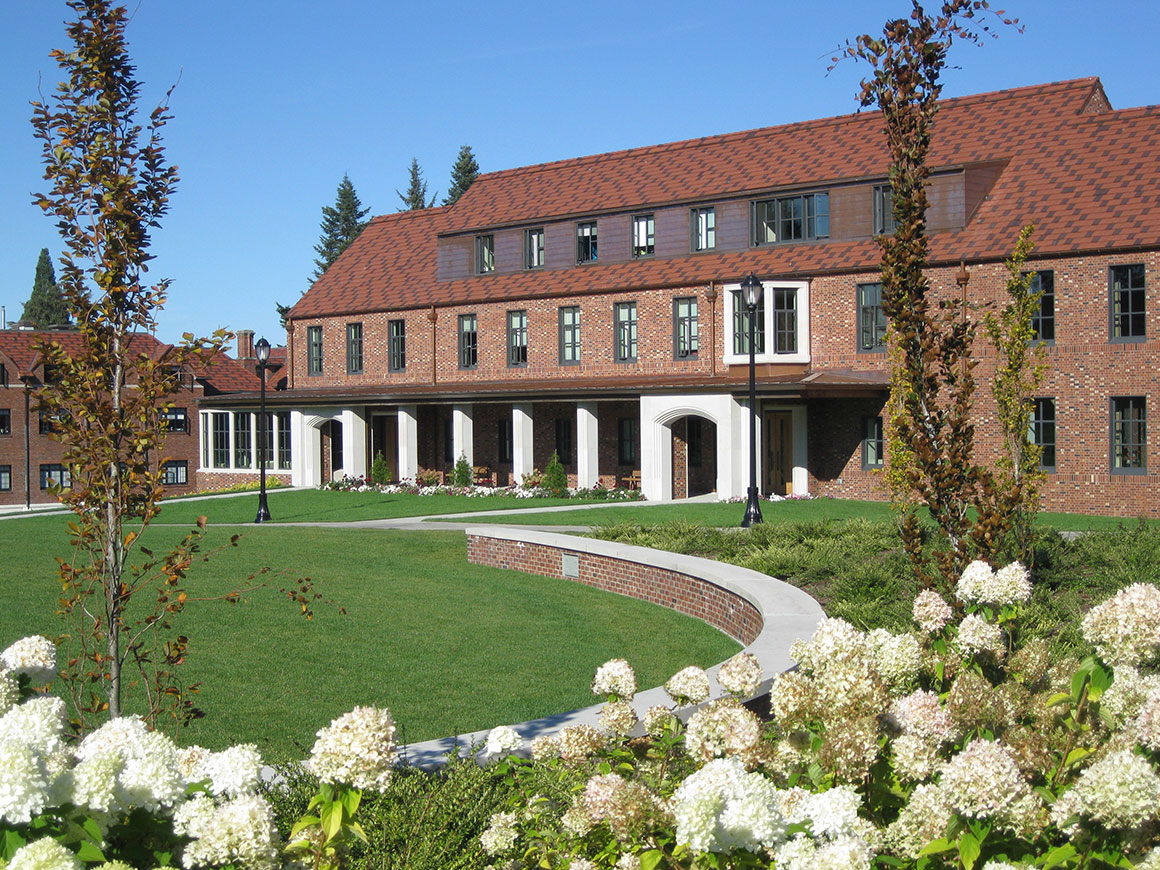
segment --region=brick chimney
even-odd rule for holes
[[[252,360],[256,358],[254,347],[254,334],[253,330],[238,330],[236,334],[236,353],[239,361],[248,360]]]

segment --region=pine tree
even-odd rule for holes
[[[460,149],[457,159],[451,170],[451,187],[442,204],[446,206],[453,204],[463,195],[479,175],[479,167],[471,148],[469,145],[464,145]]]
[[[410,179],[407,193],[396,190],[404,207],[401,211],[412,210],[420,210],[432,207],[435,203],[437,192],[428,201],[427,196],[428,185],[422,174],[417,158],[413,158],[409,172]]]
[[[54,270],[47,247],[40,251],[36,268],[33,288],[29,299],[25,304],[21,320],[30,322],[40,329],[46,329],[55,325],[69,323],[69,313],[67,305],[56,283]]]
[[[320,257],[314,261],[316,267],[310,283],[316,281],[357,237],[367,225],[365,218],[371,209],[361,207],[361,203],[348,176],[345,173],[338,187],[334,206],[326,206],[322,207],[323,217],[320,225],[321,231],[320,241],[314,248]]]

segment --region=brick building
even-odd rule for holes
[[[65,445],[53,437],[52,420],[37,411],[34,390],[50,376],[36,347],[42,341],[55,342],[72,355],[82,351],[81,333],[67,330],[41,332],[18,330],[0,330],[0,507],[55,503],[49,488],[53,483],[67,486],[71,475],[62,460]],[[182,373],[178,392],[171,397],[172,406],[166,413],[167,433],[162,454],[152,459],[161,472],[166,494],[182,494],[205,486],[198,481],[200,433],[197,406],[201,399],[235,391],[253,392],[260,384],[253,373],[229,358],[220,357],[209,370]],[[168,347],[146,333],[132,336],[131,352],[158,355]]]
[[[364,474],[379,451],[403,480],[423,469],[449,470],[461,454],[500,483],[517,480],[558,452],[574,483],[616,485],[638,477],[649,499],[712,492],[723,498],[743,494],[748,480],[748,339],[739,281],[754,272],[764,288],[756,320],[761,491],[882,499],[882,416],[888,381],[875,235],[891,232],[887,155],[879,115],[864,113],[487,173],[453,206],[378,217],[290,312],[285,390],[271,398],[291,445],[284,451],[293,482],[309,486],[339,474]],[[932,289],[936,294],[965,292],[976,318],[1004,297],[1005,261],[1025,223],[1037,226],[1031,267],[1044,294],[1036,324],[1051,369],[1035,403],[1034,434],[1044,448],[1048,508],[1120,515],[1159,515],[1160,449],[1146,431],[1160,399],[1160,306],[1155,289],[1160,259],[1160,107],[1112,110],[1098,79],[1093,78],[947,100],[936,120],[929,190]],[[252,412],[252,394],[202,400],[203,421],[217,433],[214,461],[228,474],[234,415]],[[976,426],[981,458],[998,449],[989,385],[994,359],[980,338]],[[963,262],[970,277],[964,291],[955,280]]]

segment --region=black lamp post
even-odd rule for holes
[[[741,283],[745,304],[748,312],[749,382],[750,425],[749,430],[749,466],[750,478],[745,516],[740,527],[747,528],[763,522],[759,501],[757,482],[757,466],[756,423],[757,416],[755,382],[755,328],[756,312],[762,296],[762,284],[754,274],[750,273]]]
[[[258,372],[260,380],[260,413],[258,429],[259,441],[257,452],[260,470],[260,489],[259,504],[255,523],[262,523],[271,519],[267,504],[266,483],[266,458],[265,454],[266,438],[266,409],[265,404],[266,384],[265,380],[266,368],[270,353],[270,343],[263,337],[254,345],[259,365]]]

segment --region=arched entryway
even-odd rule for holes
[[[713,420],[699,415],[688,415],[674,420],[670,423],[672,459],[672,498],[679,499],[716,492],[717,474],[717,426]]]
[[[320,443],[319,466],[321,470],[321,482],[326,483],[332,481],[336,470],[344,468],[343,439],[342,422],[331,419],[322,424],[320,428]]]

